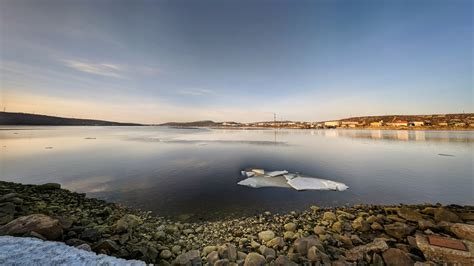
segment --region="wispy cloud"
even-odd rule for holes
[[[85,61],[77,60],[63,60],[66,66],[82,72],[98,75],[117,78],[124,78],[123,73],[124,67],[120,65],[107,63],[93,63]]]
[[[203,96],[210,95],[214,94],[214,91],[206,89],[188,89],[186,90],[182,90],[178,91],[178,94],[184,95],[197,96]]]

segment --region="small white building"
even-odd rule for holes
[[[384,123],[383,120],[382,120],[375,122],[371,122],[370,125],[372,127],[379,127],[383,126]]]
[[[324,126],[327,127],[338,127],[342,124],[341,123],[340,121],[326,121],[328,122],[324,122]]]
[[[407,124],[410,126],[424,126],[424,122],[422,121],[411,121]]]

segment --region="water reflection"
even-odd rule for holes
[[[275,212],[303,209],[313,204],[328,206],[359,203],[409,203],[432,202],[474,204],[472,164],[474,132],[421,131],[357,130],[262,130],[182,129],[155,127],[64,127],[12,128],[0,131],[0,179],[25,183],[59,182],[68,189],[150,210],[162,215],[178,215],[182,213],[197,213],[204,217],[227,215],[232,213],[249,214],[264,210],[270,210]],[[273,170],[286,170],[342,182],[351,188],[343,192],[315,191],[299,192],[277,188],[251,189],[237,185],[240,169],[248,167],[260,167]]]

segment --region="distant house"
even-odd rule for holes
[[[465,127],[466,125],[466,123],[462,122],[457,122],[459,123],[455,123],[454,126],[457,127]]]
[[[424,122],[422,121],[411,121],[407,124],[410,126],[424,126]]]
[[[408,126],[408,122],[403,120],[399,120],[392,122],[386,124],[389,126],[401,127],[405,127]]]
[[[355,126],[359,125],[359,122],[355,121],[343,121],[340,123],[344,126],[348,126],[350,127],[351,125]]]
[[[440,122],[439,121],[438,126],[448,126],[448,123],[446,122]]]
[[[384,125],[384,121],[382,120],[375,122],[371,122],[370,125],[372,127],[380,127]]]
[[[342,124],[341,123],[340,121],[326,121],[328,122],[324,122],[324,126],[329,128],[333,128],[338,127]]]

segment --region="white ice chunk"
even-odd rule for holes
[[[254,172],[246,172],[246,176],[248,177],[252,177],[256,175],[255,174]]]
[[[290,174],[285,174],[284,176],[287,181],[288,181],[297,177],[297,176],[296,174],[288,173]]]
[[[297,177],[292,179],[287,182],[290,186],[297,190],[333,190],[342,191],[348,189],[348,186],[342,183],[329,180],[316,178],[306,177]]]
[[[287,172],[289,171],[284,170],[280,171],[276,171],[268,172],[265,174],[272,177],[281,176],[289,173]]]
[[[251,171],[257,175],[264,175],[265,173],[264,169],[251,169]]]
[[[238,185],[241,185],[250,187],[255,188],[270,187],[274,187],[291,188],[291,186],[287,184],[287,182],[285,178],[281,177],[259,176],[253,176],[255,177],[248,178],[238,182]]]

